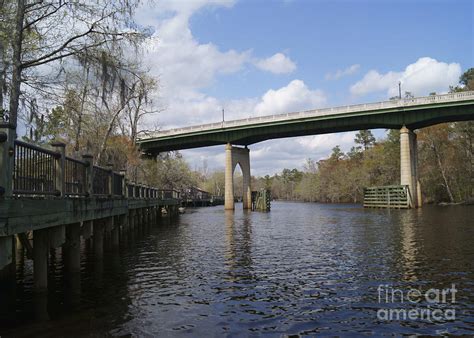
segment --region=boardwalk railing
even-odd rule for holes
[[[57,195],[61,194],[56,184],[57,169],[55,162],[61,155],[53,151],[45,149],[20,141],[15,141],[14,155],[13,180],[13,194],[26,194]]]
[[[65,157],[65,164],[64,168],[65,176],[65,196],[83,196],[87,195],[87,180],[86,182],[87,174],[87,163],[85,162],[68,157]]]
[[[25,196],[40,197],[49,196],[78,198],[91,196],[113,198],[156,199],[180,199],[180,192],[176,190],[165,190],[138,183],[128,182],[123,172],[115,172],[111,167],[105,168],[92,164],[92,156],[86,155],[80,160],[65,156],[65,145],[61,143],[52,144],[54,150],[47,149],[15,139],[9,155],[12,159],[11,188],[11,196]],[[6,192],[3,187],[2,194]]]
[[[369,187],[364,189],[364,207],[383,208],[410,208],[410,200],[411,200],[409,188],[407,185],[395,185],[393,186],[389,186]]]

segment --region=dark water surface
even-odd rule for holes
[[[176,220],[150,226],[139,233],[122,236],[119,249],[106,251],[103,262],[95,261],[90,246],[84,241],[83,246],[81,285],[65,280],[59,249],[50,265],[50,290],[47,296],[35,296],[32,290],[32,261],[18,259],[22,266],[17,272],[17,284],[1,289],[0,336],[96,335],[139,336],[281,336],[295,334],[305,335],[420,334],[474,334],[474,207],[425,207],[420,210],[370,210],[355,206],[273,202],[271,213],[243,212],[240,204],[235,212],[224,212],[223,206],[190,210]],[[424,300],[419,304],[379,302],[379,284],[405,291],[415,288],[424,292],[430,288],[441,289],[452,287],[453,282],[457,290],[455,303],[431,304]],[[428,308],[433,309],[454,309],[456,319],[431,322],[425,319],[387,320],[377,318],[377,310],[395,308]]]

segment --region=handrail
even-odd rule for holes
[[[12,190],[14,194],[26,194],[35,195],[39,194],[46,195],[56,195],[60,194],[59,188],[56,181],[57,171],[56,161],[61,154],[50,150],[41,148],[35,145],[31,145],[25,142],[14,140],[12,184]]]
[[[20,140],[15,140],[14,142],[15,144],[35,151],[50,155],[56,157],[62,156],[61,155],[61,154],[52,150],[43,148],[37,145],[28,143]]]
[[[134,182],[128,182],[123,172],[118,172],[108,168],[92,165],[92,156],[84,155],[84,160],[69,157],[65,155],[65,145],[57,142],[53,145],[57,151],[42,148],[42,147],[19,140],[15,140],[12,144],[13,166],[8,176],[12,183],[12,187],[8,196],[28,195],[35,197],[54,196],[58,197],[81,198],[94,196],[112,198],[163,199],[180,199],[180,192],[173,189],[161,189]]]
[[[453,93],[395,100],[383,101],[372,103],[359,104],[343,106],[323,108],[287,113],[253,117],[200,125],[176,128],[153,132],[146,136],[137,138],[143,141],[154,138],[189,133],[197,131],[206,131],[223,129],[236,126],[257,124],[261,123],[284,120],[292,120],[304,118],[343,114],[361,111],[370,111],[379,109],[400,108],[414,107],[441,102],[465,101],[474,100],[474,91]]]

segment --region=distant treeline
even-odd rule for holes
[[[400,150],[398,130],[390,130],[387,137],[378,143],[370,131],[364,130],[356,135],[355,141],[358,146],[352,148],[348,153],[343,153],[337,145],[328,159],[316,161],[308,159],[302,171],[295,169],[285,169],[279,174],[256,179],[256,187],[271,189],[274,198],[278,199],[336,203],[345,202],[362,203],[364,187],[399,184],[400,180]],[[418,166],[424,202],[461,202],[469,200],[473,197],[473,155],[472,148],[474,137],[474,122],[461,122],[449,124],[442,124],[423,129],[418,132],[418,149],[419,161]]]

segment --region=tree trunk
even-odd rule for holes
[[[449,185],[447,178],[446,173],[441,161],[441,157],[438,150],[436,145],[435,144],[433,140],[432,142],[432,147],[434,151],[438,166],[443,178],[444,184],[446,188],[449,198],[451,203],[454,203],[454,198]]]
[[[107,142],[110,135],[111,134],[117,118],[124,108],[124,106],[123,106],[116,112],[115,112],[112,118],[109,123],[106,134],[105,135],[102,141],[98,156],[97,157],[97,163],[100,164],[100,162],[107,148]]]
[[[12,75],[10,93],[10,102],[9,106],[10,122],[12,124],[16,127],[17,126],[19,102],[21,82],[21,71],[22,73],[21,64],[22,53],[23,31],[23,25],[25,10],[25,0],[17,0],[17,10],[15,20],[15,34],[12,40],[13,57],[12,64]]]

